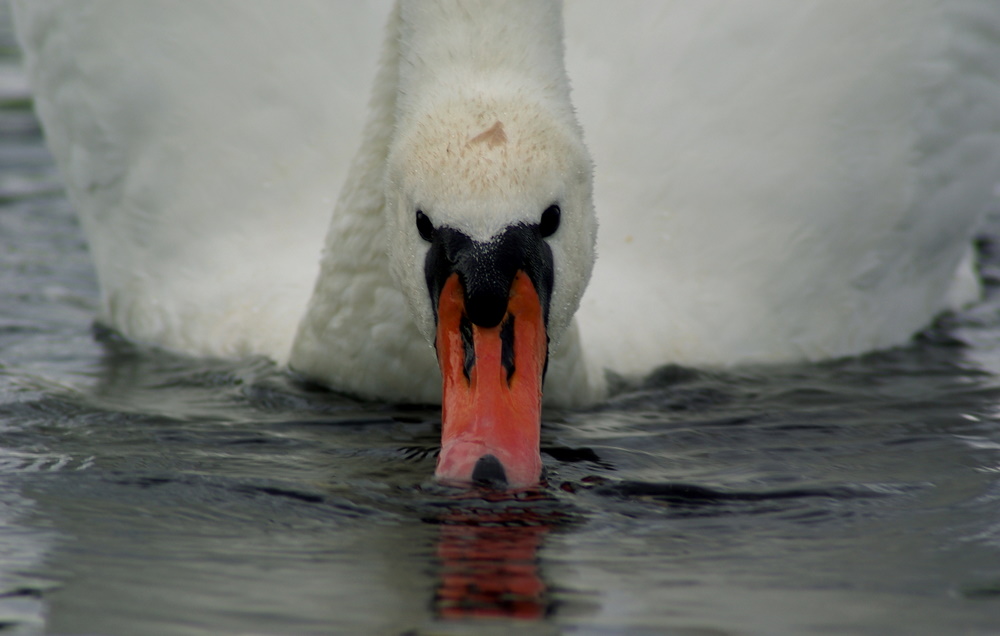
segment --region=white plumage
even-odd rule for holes
[[[969,242],[1000,178],[1000,6],[991,0],[869,2],[795,1],[596,2],[565,6],[566,69],[583,136],[594,162],[593,203],[600,223],[593,277],[550,369],[545,396],[567,405],[601,398],[606,371],[639,376],[662,364],[721,365],[843,356],[902,343],[943,309],[976,297]],[[560,100],[559,12],[525,5],[526,17],[495,22],[457,19],[475,4],[419,5],[391,28],[380,78],[373,91],[388,4],[334,3],[14,0],[16,22],[46,134],[84,226],[102,286],[102,320],[134,339],[197,355],[264,355],[369,398],[436,400],[440,384],[419,295],[406,284],[406,241],[392,211],[384,215],[386,158],[399,132],[394,119],[428,112],[428,73],[397,76],[398,52],[420,39],[419,60],[447,74],[434,82],[469,89],[475,78],[435,62],[440,52],[462,49],[502,69],[527,64],[552,83],[519,87],[528,95],[551,89],[550,104]],[[561,317],[575,307],[575,290],[591,266],[583,229],[556,266]],[[486,214],[465,220],[485,233],[503,218]],[[522,219],[526,204],[511,204],[507,222]]]

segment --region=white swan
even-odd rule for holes
[[[397,9],[365,3],[14,0],[16,23],[46,134],[90,242],[102,290],[101,319],[136,340],[198,355],[265,355],[337,388],[377,399],[440,400],[442,380],[431,344],[437,342],[447,384],[439,478],[460,481],[483,476],[522,486],[538,479],[538,395],[547,335],[552,341],[545,399],[571,405],[601,399],[607,372],[636,377],[666,363],[709,365],[811,359],[847,355],[902,343],[940,311],[976,297],[969,240],[1000,176],[1000,8],[993,0],[866,2],[788,0],[634,3],[574,2],[565,7],[566,67],[560,6],[546,2],[403,2]],[[469,379],[509,386],[467,397]],[[595,207],[601,224],[592,281],[583,296],[594,260]],[[391,13],[379,64],[380,23]],[[567,68],[582,129],[571,109]],[[592,178],[584,137],[597,165]]]

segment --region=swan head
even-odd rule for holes
[[[429,107],[398,125],[387,163],[386,202],[390,268],[424,337],[435,346],[443,380],[442,447],[436,473],[445,482],[487,481],[513,487],[536,484],[542,474],[539,446],[542,384],[549,354],[570,324],[590,276],[595,256],[596,217],[593,210],[591,161],[573,116],[525,99],[495,100],[477,97]]]

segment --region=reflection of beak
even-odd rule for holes
[[[554,607],[542,574],[539,558],[539,549],[551,528],[566,521],[558,512],[554,515],[528,507],[510,507],[483,506],[480,502],[474,509],[452,509],[437,519],[440,529],[437,555],[441,562],[440,579],[435,596],[434,607],[439,618],[458,620],[489,617],[527,619],[542,619]]]
[[[446,280],[439,297],[436,345],[443,381],[442,422],[442,446],[436,470],[437,479],[446,482],[485,482],[503,487],[521,487],[536,484],[541,477],[540,430],[542,383],[547,353],[547,338],[541,302],[529,275],[518,270],[511,285],[506,314],[497,326],[486,328],[473,324],[466,314],[464,290],[458,274],[453,274]]]

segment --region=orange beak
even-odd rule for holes
[[[466,315],[463,287],[458,274],[452,274],[445,283],[439,297],[436,345],[443,381],[442,422],[442,445],[436,469],[437,480],[448,483],[481,482],[515,488],[536,485],[541,477],[540,434],[542,383],[547,353],[547,339],[541,302],[529,275],[518,270],[511,286],[506,315],[496,327],[484,328],[473,324]]]

